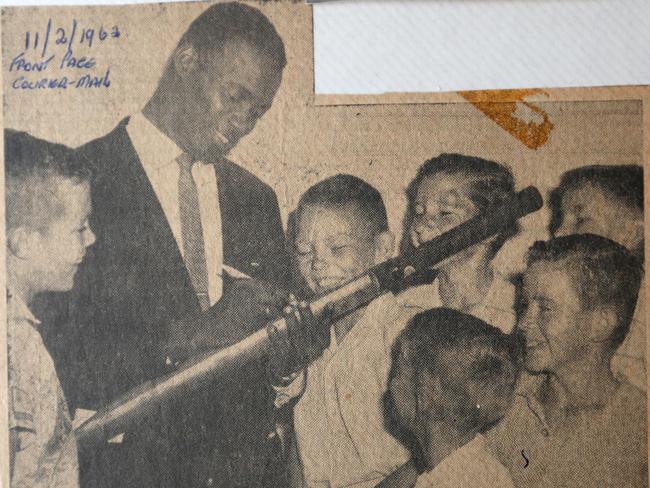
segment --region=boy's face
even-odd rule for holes
[[[583,309],[573,281],[566,269],[567,262],[536,261],[528,268],[523,275],[522,308],[518,326],[525,336],[526,344],[525,367],[532,372],[553,372],[572,362],[579,361],[590,349],[591,321],[594,317],[590,311]]]
[[[466,184],[460,175],[451,175],[440,173],[424,178],[418,187],[414,202],[414,217],[409,232],[412,244],[416,247],[446,232],[477,215],[478,210],[463,188]]]
[[[66,291],[72,288],[76,272],[85,255],[87,247],[94,243],[95,236],[89,226],[88,220],[91,212],[91,203],[89,182],[77,183],[68,179],[61,179],[57,181],[55,197],[62,210],[61,214],[52,220],[47,230],[42,232],[34,231],[33,245],[29,246],[29,255],[25,257],[29,265],[30,281],[34,292],[51,291]]]
[[[603,236],[621,244],[631,250],[637,249],[643,240],[643,216],[640,211],[629,208],[613,196],[590,183],[579,187],[568,190],[563,196],[561,204],[562,222],[554,235],[559,236],[588,233]]]
[[[312,291],[319,294],[334,289],[352,278],[362,274],[376,264],[378,236],[372,230],[371,225],[360,216],[360,211],[352,205],[334,208],[317,205],[306,205],[299,212],[295,245],[297,262],[300,273]]]

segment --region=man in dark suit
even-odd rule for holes
[[[286,287],[288,269],[278,203],[273,190],[247,171],[224,158],[230,149],[253,129],[258,119],[269,109],[281,81],[286,59],[282,40],[268,19],[255,8],[235,3],[213,5],[191,24],[169,59],[156,91],[141,112],[122,121],[112,132],[81,147],[79,152],[93,163],[95,176],[92,188],[93,216],[91,224],[97,237],[70,298],[59,311],[57,331],[47,339],[62,371],[64,387],[74,408],[95,410],[139,383],[168,372],[192,354],[234,343],[260,327],[232,317],[254,317],[273,301],[260,281]],[[228,384],[218,383],[178,404],[163,406],[149,421],[128,432],[120,442],[108,444],[97,451],[82,453],[82,482],[87,486],[113,487],[260,486],[272,424],[269,396],[262,364],[254,364]]]

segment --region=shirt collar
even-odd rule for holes
[[[34,325],[38,325],[41,323],[32,313],[22,299],[12,293],[8,289],[7,294],[7,316],[13,319],[25,320]]]
[[[473,463],[480,462],[484,457],[484,452],[487,450],[485,437],[481,434],[477,434],[472,440],[452,452],[430,471],[422,473],[418,478],[416,487],[436,485],[442,473],[448,470],[452,470],[465,469],[465,467]]]
[[[162,132],[147,119],[141,111],[130,118],[127,127],[128,133],[135,149],[142,163],[152,168],[159,168],[175,160],[184,152],[175,142]]]
[[[515,393],[519,400],[523,402],[528,410],[536,419],[541,426],[548,431],[548,424],[544,413],[544,409],[538,398],[538,393],[545,380],[545,376],[541,375],[533,375],[524,372],[520,376]]]

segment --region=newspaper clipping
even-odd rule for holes
[[[95,488],[298,487],[642,488],[648,484],[644,246],[644,129],[650,120],[644,107],[645,88],[536,89],[419,95],[321,96],[314,93],[311,6],[283,1],[3,8],[2,43],[6,285],[6,343],[2,343],[2,468],[5,486]]]

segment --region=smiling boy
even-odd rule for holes
[[[605,487],[642,486],[647,475],[646,395],[636,388],[615,378],[610,369],[611,358],[629,330],[642,272],[638,259],[622,246],[601,236],[582,234],[561,237],[545,242],[537,242],[529,251],[528,266],[523,276],[521,312],[518,325],[526,340],[525,369],[531,374],[523,377],[514,405],[502,423],[491,432],[490,438],[502,463],[510,469],[517,487]]]
[[[595,165],[576,168],[563,174],[559,186],[552,191],[549,199],[552,215],[550,226],[551,234],[555,236],[583,233],[590,233],[604,236],[626,247],[642,260],[644,255],[644,215],[643,170],[641,166],[633,165]],[[642,284],[630,330],[625,340],[613,356],[611,366],[616,378],[626,381],[643,390],[647,389],[646,368],[646,340],[643,284]]]
[[[31,137],[27,134],[6,130],[5,136],[8,331],[9,411],[11,487],[78,487],[78,468],[76,444],[66,403],[53,362],[43,343],[40,332],[41,323],[31,313],[29,306],[35,296],[42,292],[71,290],[78,267],[95,237],[88,223],[91,207],[88,170],[76,158],[70,149]]]
[[[276,402],[278,406],[298,396],[294,411],[294,424],[297,446],[306,486],[313,487],[374,486],[409,458],[407,450],[384,429],[382,398],[387,382],[392,344],[405,322],[387,322],[382,320],[394,297],[387,295],[374,301],[366,307],[336,322],[330,329],[330,345],[286,390],[280,391]],[[295,214],[296,229],[291,239],[299,279],[311,294],[321,294],[337,287],[393,255],[394,238],[388,229],[386,210],[380,192],[364,181],[351,175],[339,174],[313,185],[301,198]]]

